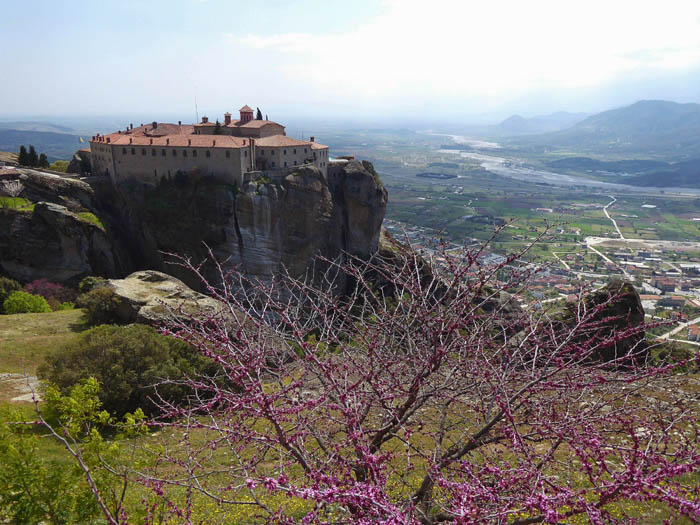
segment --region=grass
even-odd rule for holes
[[[79,212],[78,215],[79,218],[84,221],[97,226],[104,230],[105,226],[103,222],[94,214],[90,212]]]
[[[51,352],[58,346],[70,340],[76,333],[85,329],[82,310],[68,310],[48,313],[28,314],[0,315],[0,372],[11,373],[22,373],[35,374],[37,368],[43,361],[45,356]]]
[[[33,211],[35,205],[30,201],[26,199],[19,197],[0,196],[0,208],[4,208],[13,209],[21,211]]]

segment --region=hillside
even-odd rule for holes
[[[70,159],[75,151],[81,147],[87,147],[79,142],[79,136],[65,133],[8,129],[0,129],[0,151],[17,152],[21,145],[29,146],[34,145],[37,151],[45,153],[51,162],[62,159]]]
[[[700,104],[689,103],[683,104],[666,101],[651,100],[638,102],[629,106],[603,112],[589,117],[566,130],[514,139],[513,143],[529,149],[564,149],[603,155],[612,155],[620,157],[641,155],[651,158],[680,161],[700,156]]]
[[[504,135],[525,135],[552,132],[566,129],[585,119],[586,113],[572,113],[560,111],[547,115],[526,118],[519,115],[514,115],[504,120],[496,126],[497,131]]]

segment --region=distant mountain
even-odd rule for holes
[[[47,132],[74,134],[76,133],[72,128],[54,124],[49,122],[37,121],[0,121],[0,129],[24,131]]]
[[[689,103],[681,104],[675,102],[650,100],[638,102],[629,106],[603,112],[589,117],[565,130],[515,139],[512,142],[542,148],[563,148],[576,151],[607,155],[613,154],[617,156],[636,155],[677,160],[700,157],[700,104]]]
[[[546,115],[526,118],[516,114],[499,123],[496,128],[500,134],[513,136],[544,133],[567,129],[586,118],[588,114],[582,113],[572,113],[561,111]]]
[[[653,173],[640,175],[626,180],[627,183],[639,186],[659,186],[659,181],[663,181],[663,185],[667,187],[687,187],[700,188],[700,159],[692,159],[694,160],[685,161],[672,164],[667,168]]]
[[[34,131],[28,131],[9,129],[0,129],[0,151],[18,152],[21,145],[29,146],[34,145],[38,153],[45,153],[50,161],[62,159],[66,160],[70,159],[75,151],[82,147],[87,147],[87,143],[80,144],[79,140],[80,136],[63,133]]]

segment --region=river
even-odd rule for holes
[[[453,149],[442,149],[438,152],[457,154],[462,157],[477,160],[483,168],[497,175],[509,178],[532,183],[544,183],[567,187],[585,187],[598,188],[602,190],[642,193],[651,193],[663,191],[667,194],[690,196],[700,195],[700,189],[671,187],[642,187],[616,183],[611,183],[579,177],[528,167],[510,159],[497,156],[491,153],[501,147],[498,143],[484,141],[456,135],[444,135],[450,137],[456,143],[469,145],[476,150],[487,150],[488,154],[477,151],[468,151]]]

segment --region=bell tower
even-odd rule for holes
[[[254,112],[253,109],[246,105],[245,105],[239,110],[240,112],[240,124],[244,124],[253,120],[253,116]]]

